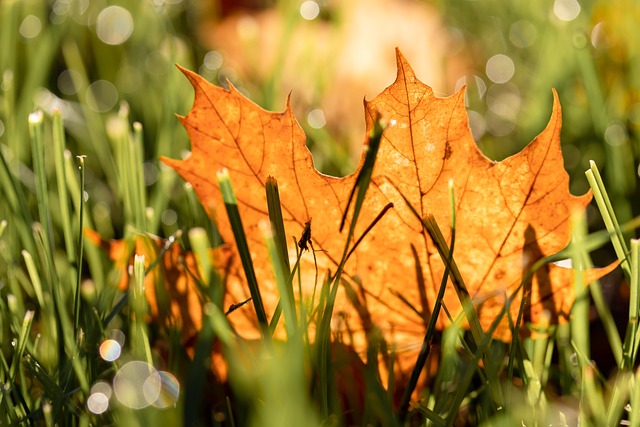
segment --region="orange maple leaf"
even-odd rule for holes
[[[564,248],[570,240],[570,215],[585,208],[591,199],[591,193],[578,197],[570,195],[560,147],[561,112],[555,91],[553,111],[547,128],[518,154],[496,163],[482,154],[471,136],[462,90],[448,98],[436,98],[430,88],[418,80],[405,58],[398,52],[396,81],[372,101],[364,101],[367,130],[371,130],[378,111],[391,125],[384,132],[370,185],[354,234],[358,237],[390,201],[394,205],[367,235],[344,267],[347,282],[362,282],[368,318],[358,315],[344,288],[339,291],[335,308],[334,333],[347,326],[353,333],[350,344],[360,351],[364,348],[363,323],[371,322],[385,331],[389,344],[415,347],[422,339],[445,268],[436,246],[405,202],[405,198],[422,217],[432,214],[448,241],[450,220],[449,183],[454,187],[457,222],[454,258],[478,312],[482,327],[487,330],[509,297],[513,297],[508,314],[515,322],[522,297],[520,284],[535,262]],[[288,104],[285,112],[267,112],[247,99],[231,86],[229,91],[212,85],[194,73],[181,69],[196,90],[193,109],[181,120],[192,140],[192,154],[185,160],[162,159],[192,185],[206,209],[215,218],[224,241],[233,245],[234,240],[216,179],[216,170],[229,169],[267,313],[272,313],[279,298],[259,224],[268,217],[264,183],[270,175],[278,180],[286,235],[301,238],[305,224],[313,218],[311,237],[319,269],[336,270],[346,243],[347,233],[338,231],[353,186],[364,161],[364,153],[354,174],[339,179],[319,173],[305,144],[306,139]],[[534,324],[543,316],[557,322],[568,315],[573,301],[572,270],[547,265],[535,274],[530,284],[531,302],[525,315]],[[225,304],[236,304],[250,297],[238,256],[229,272]],[[260,336],[252,306],[246,305],[228,318],[243,337],[253,338]],[[453,317],[461,312],[461,303],[449,282],[443,302]],[[498,339],[509,340],[511,334],[506,315],[493,334]],[[301,301],[306,301],[316,285],[311,274],[304,278]],[[441,315],[438,327],[446,326],[448,317]],[[303,261],[313,263],[312,255],[306,254]],[[289,250],[292,257],[296,254],[292,240]]]

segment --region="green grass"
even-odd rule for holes
[[[504,147],[517,150],[542,128],[548,114],[548,89],[555,85],[561,93],[565,118],[563,140],[575,193],[592,188],[595,202],[587,217],[576,218],[571,246],[543,262],[570,258],[579,270],[617,258],[629,287],[629,314],[621,334],[601,284],[574,283],[578,298],[569,324],[542,326],[535,338],[498,343],[477,326],[477,315],[455,264],[455,241],[442,240],[440,228],[456,226],[420,218],[439,250],[462,303],[470,332],[454,326],[438,332],[433,317],[404,396],[393,397],[397,380],[391,377],[388,387],[379,380],[377,355],[395,356],[375,329],[369,332],[368,364],[330,341],[330,327],[341,271],[318,271],[319,287],[311,305],[293,302],[300,264],[289,265],[276,180],[266,186],[270,221],[262,228],[282,300],[274,314],[263,311],[258,287],[252,280],[251,301],[262,324],[263,340],[251,343],[237,338],[226,319],[220,290],[225,276],[210,263],[209,251],[222,242],[192,190],[157,161],[159,154],[178,159],[190,145],[174,114],[187,112],[193,95],[173,63],[196,70],[207,52],[199,45],[189,20],[197,6],[183,2],[167,3],[155,8],[147,1],[128,6],[134,22],[133,34],[122,46],[101,43],[93,26],[83,24],[109,3],[57,2],[56,13],[47,1],[0,1],[0,311],[0,425],[308,425],[528,425],[592,425],[640,425],[640,405],[640,371],[635,370],[640,339],[638,316],[640,309],[640,241],[632,238],[639,223],[635,166],[638,162],[637,74],[635,32],[615,51],[592,48],[586,35],[597,19],[616,8],[600,1],[587,4],[579,18],[563,25],[546,25],[548,11],[525,2],[441,2],[444,19],[467,39],[480,75],[487,58],[498,52],[511,55],[519,72],[513,82],[524,96],[514,132],[505,138],[487,133],[479,143],[495,159],[509,154]],[[176,244],[195,253],[197,260],[198,291],[203,305],[203,324],[189,355],[182,346],[179,329],[149,324],[144,278],[158,266],[135,257],[128,291],[117,289],[118,273],[104,251],[82,237],[85,226],[97,230],[106,239],[158,235],[168,239],[165,248],[155,248],[147,236],[145,242],[159,256]],[[375,150],[371,150],[353,194],[350,237],[343,256],[343,264],[360,241],[352,234],[375,160]],[[538,31],[538,48],[516,48],[507,42],[514,22],[529,21]],[[418,402],[409,399],[423,365],[434,357],[441,359],[436,373]],[[222,175],[228,213],[238,242],[244,234],[230,181]],[[212,344],[228,355],[229,383],[221,383],[209,367]],[[606,371],[592,361],[594,342],[612,353],[616,371]],[[118,100],[104,109],[105,96],[90,89],[91,82],[112,81]],[[315,132],[321,152],[343,152],[322,132]],[[270,338],[278,322],[284,322],[288,340],[280,343]],[[595,335],[589,312],[596,310],[606,338]],[[25,36],[34,16],[42,27],[32,39]],[[488,108],[483,99],[470,98],[470,108],[482,112]],[[124,397],[125,389],[143,389],[141,381],[147,380],[147,392]],[[239,252],[246,272],[253,267],[247,251]],[[309,324],[317,324],[316,341],[309,340]],[[625,66],[619,65],[620,48],[627,52]],[[62,83],[72,69],[72,87]],[[106,360],[119,349],[123,353],[113,361]],[[558,45],[565,60],[557,61]],[[108,410],[99,409],[109,396]],[[607,68],[607,58],[619,61]]]

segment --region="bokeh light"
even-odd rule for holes
[[[101,200],[97,201],[93,207],[93,214],[97,222],[98,221],[108,221],[111,217],[111,206],[106,202]]]
[[[526,20],[519,20],[511,24],[509,31],[509,38],[513,45],[519,48],[525,48],[533,45],[537,37],[537,31],[535,25],[530,22]]]
[[[57,0],[53,5],[51,10],[50,19],[53,24],[58,24],[63,22],[70,9],[70,5],[69,0]]]
[[[108,382],[104,381],[97,381],[91,388],[90,393],[101,393],[108,397],[106,398],[111,398],[112,393],[112,389],[110,384]]]
[[[502,54],[498,54],[490,57],[486,64],[486,73],[488,78],[495,83],[506,83],[512,78],[515,72],[515,66],[513,60],[509,56]]]
[[[89,410],[90,411],[95,414],[100,414],[105,413],[109,406],[109,398],[104,394],[99,392],[97,393],[92,393],[88,398],[86,403]]]
[[[320,129],[326,125],[326,121],[324,113],[321,109],[313,109],[308,113],[307,117],[307,121],[310,127],[316,129]]]
[[[475,141],[479,141],[483,137],[486,132],[486,123],[485,119],[483,115],[477,112],[472,110],[468,110],[469,127],[470,127],[473,137]]]
[[[91,387],[90,394],[88,398],[86,403],[88,408],[92,413],[96,414],[100,414],[105,413],[109,406],[109,401],[112,395],[112,391],[111,387],[108,383],[103,381],[99,381]]]
[[[610,42],[609,37],[606,31],[606,27],[604,22],[600,22],[593,27],[591,34],[591,42],[594,48],[601,50],[606,49],[610,46]]]
[[[75,95],[81,88],[82,76],[77,70],[73,69],[66,69],[60,73],[57,83],[58,88],[63,94],[68,95]]]
[[[116,341],[112,339],[108,339],[103,341],[99,348],[99,354],[104,360],[108,362],[112,362],[116,360],[120,357],[122,349],[121,345]]]
[[[575,19],[579,14],[581,10],[581,7],[577,0],[555,0],[553,9],[555,16],[559,19],[563,21],[571,21]]]
[[[106,44],[113,45],[118,45],[124,43],[132,34],[134,27],[134,22],[131,13],[123,7],[117,6],[109,6],[102,10],[98,16],[96,22],[96,33],[99,39]]]
[[[466,75],[457,80],[454,88],[455,92],[459,91],[463,86],[467,86],[465,94],[465,105],[469,106],[469,97],[479,100],[484,98],[487,88],[485,81],[479,75],[474,75],[469,81]]]
[[[180,391],[180,385],[175,376],[168,372],[164,371],[159,371],[158,373],[161,381],[160,388],[160,392],[157,397],[152,403],[154,407],[161,408],[166,408],[175,405],[178,400]]]
[[[176,212],[171,209],[167,209],[163,211],[161,215],[161,219],[162,223],[168,226],[172,226],[172,225],[176,224],[178,216]]]
[[[628,136],[627,129],[620,123],[616,122],[609,125],[606,129],[604,135],[605,141],[608,145],[613,146],[620,146],[625,144],[628,140]]]
[[[153,366],[141,361],[132,361],[125,364],[115,375],[113,381],[113,388],[116,397],[121,404],[133,409],[142,409],[154,403],[160,394],[162,381],[158,372]]]
[[[125,342],[125,336],[123,332],[117,329],[112,329],[109,334],[108,338],[100,345],[99,349],[99,353],[104,360],[110,362],[117,360],[120,356]]]
[[[27,39],[32,39],[39,35],[42,29],[42,24],[40,18],[34,15],[29,15],[24,18],[19,27],[19,31],[20,35]]]
[[[312,0],[307,0],[301,4],[300,9],[300,13],[303,18],[307,20],[313,20],[319,16],[320,10],[318,3]]]
[[[107,112],[115,106],[118,100],[118,92],[114,84],[106,80],[97,80],[90,85],[86,94],[86,103],[91,109],[97,112]]]
[[[519,89],[516,85],[509,83],[505,84],[493,84],[487,89],[486,100],[487,106],[497,112],[501,111],[509,111],[501,115],[507,115],[515,120],[515,114],[519,111],[522,101]]]
[[[145,162],[143,165],[143,175],[145,186],[150,186],[154,184],[157,180],[159,176],[159,169],[157,164],[153,162]]]
[[[148,74],[156,76],[161,76],[167,73],[169,69],[169,63],[168,59],[165,54],[158,50],[152,52],[146,57],[145,62],[145,69]]]
[[[505,105],[500,105],[488,110],[485,118],[487,131],[494,136],[505,136],[510,134],[515,128],[515,123],[511,117],[511,112]]]
[[[223,62],[223,57],[219,52],[215,51],[209,51],[205,56],[203,62],[204,66],[211,71],[216,71],[222,66]]]

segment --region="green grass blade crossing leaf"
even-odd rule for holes
[[[245,234],[241,219],[239,213],[236,198],[231,183],[228,171],[224,169],[217,173],[218,181],[236,243],[237,248],[245,273],[256,314],[259,323],[264,337],[268,337],[269,323],[262,300]]]

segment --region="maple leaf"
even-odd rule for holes
[[[397,50],[397,77],[394,83],[372,101],[364,101],[367,130],[371,130],[378,112],[391,124],[383,134],[371,182],[354,234],[359,237],[390,201],[394,205],[370,231],[344,266],[347,283],[362,283],[364,298],[356,304],[342,286],[336,299],[334,334],[351,330],[352,346],[362,351],[366,338],[357,332],[366,329],[368,321],[382,329],[391,345],[415,347],[421,340],[446,267],[433,242],[404,200],[408,201],[422,218],[431,214],[440,225],[447,242],[451,235],[445,226],[450,223],[449,182],[454,188],[457,222],[454,258],[477,310],[482,327],[487,330],[510,296],[509,314],[515,322],[522,297],[519,286],[535,262],[564,248],[569,243],[571,214],[584,209],[591,199],[590,193],[577,197],[570,195],[560,147],[561,111],[555,91],[552,115],[545,130],[518,154],[497,163],[485,157],[474,142],[468,124],[463,90],[447,98],[437,98],[428,86],[419,81],[405,58]],[[301,237],[311,218],[311,238],[319,269],[335,271],[345,247],[347,234],[338,232],[353,186],[364,161],[364,153],[354,174],[339,179],[319,173],[305,144],[305,137],[288,104],[284,112],[269,112],[252,103],[231,86],[229,90],[214,86],[193,72],[181,69],[195,89],[194,105],[188,115],[180,118],[192,141],[192,154],[184,160],[162,159],[192,185],[206,209],[215,218],[224,241],[234,246],[234,239],[214,173],[225,167],[230,173],[267,313],[272,313],[279,297],[259,224],[268,217],[264,183],[270,175],[278,180],[286,235]],[[525,316],[534,324],[543,318],[555,322],[567,317],[573,302],[572,270],[548,265],[537,271],[528,285],[531,297]],[[225,304],[237,304],[249,298],[249,290],[237,255],[229,274]],[[228,318],[246,339],[260,336],[252,306],[246,305]],[[443,302],[454,317],[461,312],[461,303],[449,282]],[[511,335],[506,315],[493,334],[497,339],[509,340]],[[311,274],[304,277],[301,301],[306,301],[316,285]],[[438,317],[439,328],[447,326],[447,316]],[[313,257],[307,253],[303,260],[312,266]],[[292,257],[296,255],[293,240],[288,248]]]

